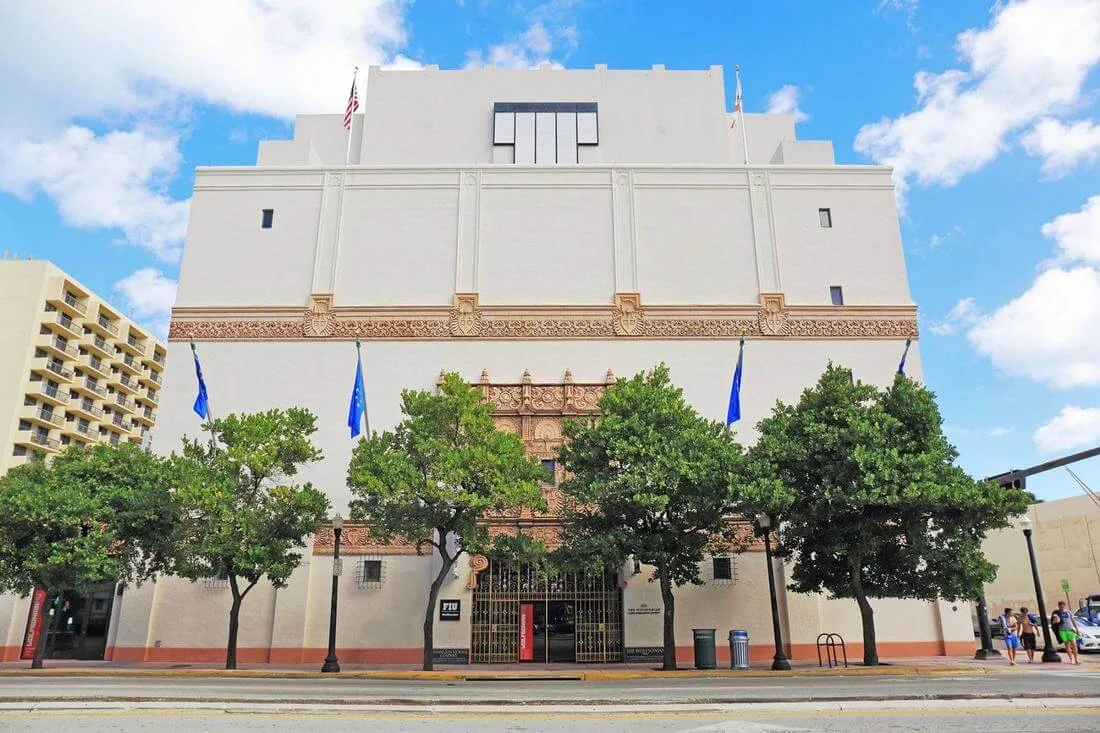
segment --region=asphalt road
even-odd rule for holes
[[[321,730],[334,733],[371,729],[397,733],[476,730],[480,733],[501,733],[518,731],[621,732],[656,731],[757,733],[783,731],[857,732],[898,730],[971,733],[975,730],[1064,732],[1100,729],[1100,700],[1057,700],[1019,703],[972,701],[923,702],[915,706],[884,703],[804,703],[763,705],[687,706],[679,709],[663,706],[653,709],[566,706],[518,709],[514,706],[473,709],[419,707],[402,710],[371,709],[357,706],[319,706],[301,708],[273,705],[205,708],[198,704],[175,704],[170,708],[152,709],[139,707],[108,709],[92,705],[75,713],[72,709],[15,710],[10,708],[0,711],[0,731],[52,733],[59,730],[100,731],[179,731],[248,733],[252,731],[294,732]]]
[[[328,678],[286,679],[254,678],[0,676],[0,701],[39,700],[108,700],[273,702],[367,704],[395,703],[424,704],[520,704],[579,703],[601,704],[630,702],[635,704],[820,700],[953,698],[967,696],[994,698],[1053,697],[1072,695],[1100,696],[1100,669],[1064,667],[1017,668],[989,674],[949,675],[832,677],[639,679],[616,681],[467,681],[381,680]]]

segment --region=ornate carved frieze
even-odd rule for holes
[[[639,293],[617,293],[611,306],[488,306],[480,304],[478,293],[457,293],[451,306],[387,306],[369,307],[333,306],[331,294],[313,294],[306,308],[178,308],[174,310],[169,340],[263,340],[330,339],[441,340],[456,338],[501,339],[733,339],[744,335],[751,338],[850,339],[908,338],[917,334],[916,308],[911,306],[794,306],[786,303],[783,293],[763,293],[760,305],[643,305]]]
[[[379,543],[370,536],[368,529],[364,525],[344,523],[341,535],[341,555],[361,555],[366,554],[389,555],[412,555],[421,554],[415,545],[409,544],[391,544]],[[332,555],[334,547],[334,533],[330,524],[319,527],[314,537],[312,555]]]

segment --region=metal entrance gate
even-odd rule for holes
[[[623,639],[622,593],[614,573],[565,572],[544,576],[527,564],[516,565],[490,560],[488,568],[481,573],[473,597],[471,663],[514,663],[519,661],[520,603],[548,603],[555,601],[569,601],[574,609],[575,643],[575,661],[596,663],[621,662],[624,654]]]

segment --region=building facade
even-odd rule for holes
[[[720,66],[703,71],[613,71],[600,66],[592,70],[369,71],[363,109],[346,133],[340,115],[298,116],[292,140],[261,142],[256,167],[198,168],[168,351],[177,365],[187,361],[188,339],[197,341],[215,415],[297,405],[316,412],[325,459],[301,474],[330,494],[335,510],[347,513],[346,469],[353,445],[345,427],[358,336],[361,340],[371,428],[384,431],[399,422],[402,388],[433,389],[442,371],[457,371],[484,390],[503,429],[514,431],[548,468],[551,515],[511,517],[511,530],[550,537],[559,469],[554,463],[564,418],[592,411],[607,384],[664,361],[689,400],[708,418],[724,418],[740,335],[747,336],[739,441],[751,443],[754,425],[778,400],[795,401],[832,359],[869,382],[890,383],[906,338],[916,334],[916,310],[909,293],[889,168],[835,164],[829,142],[797,140],[792,116],[729,114]],[[441,592],[435,635],[440,661],[624,661],[654,659],[661,642],[662,599],[646,568],[610,568],[601,576],[566,576],[543,580],[488,558],[464,556]],[[435,560],[408,547],[372,545],[362,527],[346,526],[338,635],[339,657],[346,662],[417,662],[420,658],[422,612]],[[222,660],[230,592],[219,584],[166,579],[128,590],[112,623],[115,660]],[[332,531],[320,530],[285,589],[258,586],[243,604],[240,644],[243,661],[318,662],[324,656],[332,562]],[[761,552],[706,559],[703,585],[677,589],[677,638],[683,655],[690,655],[691,628],[748,629],[753,657],[771,657],[767,575]],[[939,654],[973,650],[968,604],[876,601],[882,654]],[[856,603],[779,591],[784,634],[795,657],[813,657],[819,632],[840,632],[858,655],[860,628]],[[168,373],[156,444],[164,451],[197,432],[194,373],[181,367]],[[919,345],[914,341],[907,371],[920,377]]]

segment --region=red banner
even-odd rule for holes
[[[26,627],[20,658],[24,660],[33,659],[39,636],[43,623],[43,613],[47,592],[39,587],[33,591],[30,610]]]
[[[519,639],[519,659],[522,661],[534,660],[534,607],[532,603],[520,603],[520,610]]]

